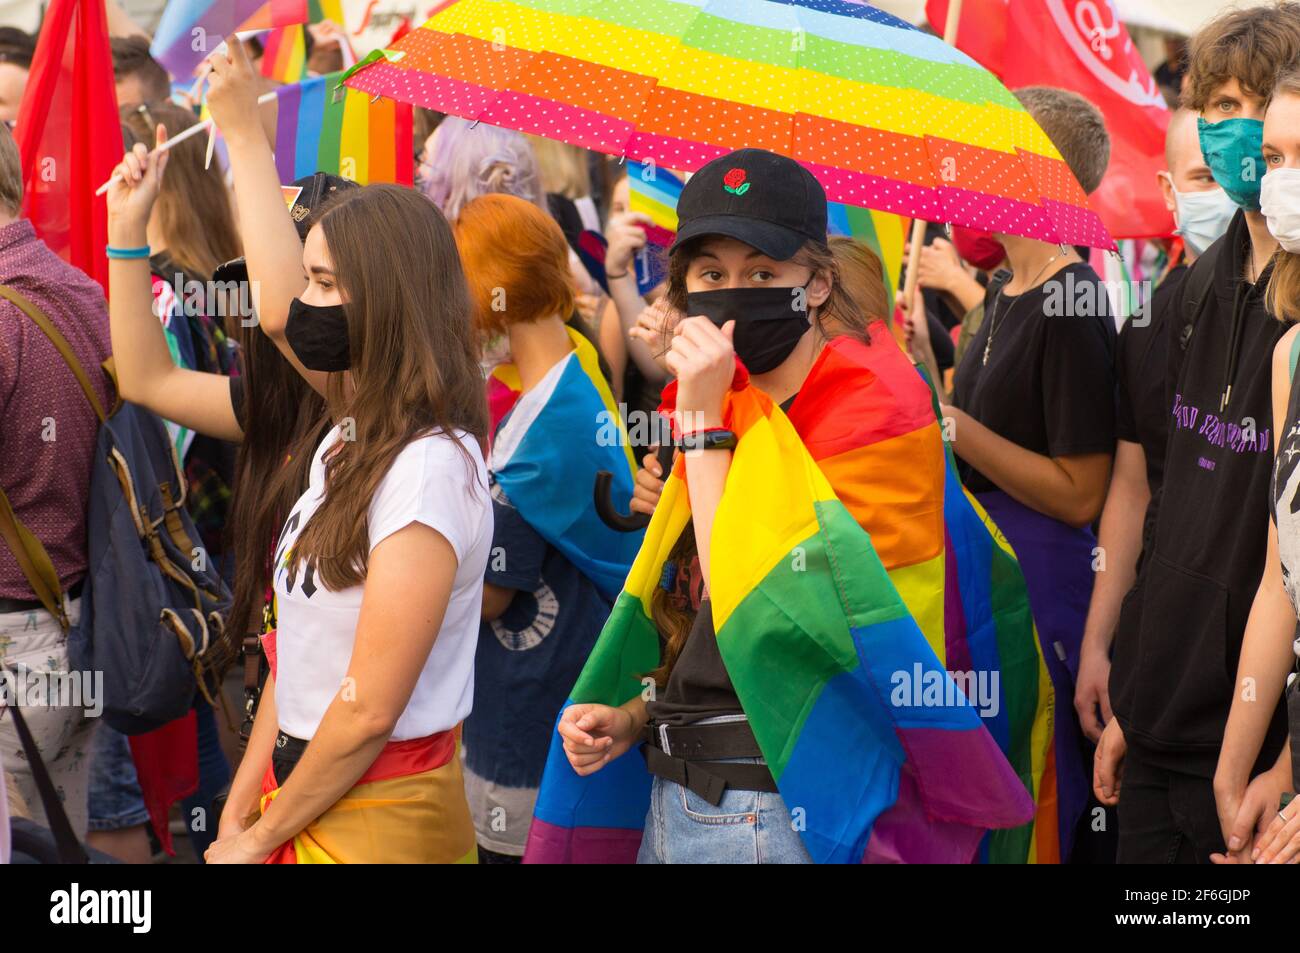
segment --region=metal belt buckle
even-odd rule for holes
[[[661,723],[657,726],[660,748],[665,755],[672,756],[670,749],[670,743],[668,737],[668,730],[669,726],[665,723]]]

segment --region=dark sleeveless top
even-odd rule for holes
[[[1284,427],[1278,437],[1270,503],[1271,514],[1276,525],[1284,586],[1295,611],[1300,617],[1300,391],[1296,379],[1297,360],[1300,356],[1300,336],[1291,347],[1290,360],[1291,387]],[[1292,761],[1293,782],[1300,784],[1300,678],[1293,676],[1289,681],[1286,694]],[[1300,626],[1297,626],[1295,646],[1296,654],[1300,657]]]

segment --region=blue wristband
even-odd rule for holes
[[[126,260],[143,259],[148,259],[151,254],[151,250],[148,245],[134,248],[116,248],[110,245],[106,245],[105,250],[106,254],[109,259],[122,259]]]

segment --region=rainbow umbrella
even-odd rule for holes
[[[374,51],[347,76],[346,85],[366,92],[660,166],[689,171],[742,146],[765,148],[797,159],[819,177],[831,201],[1050,241],[1111,249],[1115,244],[1054,146],[1011,93],[975,61],[937,38],[867,4],[834,0],[455,0],[388,49]]]

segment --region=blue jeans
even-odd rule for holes
[[[88,798],[90,831],[101,832],[122,830],[149,823],[149,815],[144,803],[127,737],[105,724],[100,724],[93,737]]]
[[[798,834],[793,828],[791,816],[779,794],[731,789],[725,790],[719,805],[715,807],[693,792],[673,782],[655,776],[642,842],[637,859],[637,864],[754,864],[813,863]],[[763,763],[762,758],[733,758],[726,761],[738,763]]]

